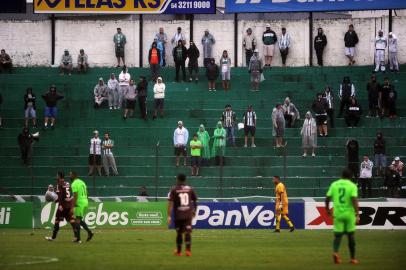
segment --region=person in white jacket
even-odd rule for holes
[[[390,32],[388,36],[389,57],[390,69],[393,72],[399,72],[399,68],[397,52],[398,51],[397,47],[397,38],[395,34],[391,32]]]
[[[379,29],[378,34],[378,35],[375,40],[375,62],[376,66],[374,72],[378,72],[380,70],[383,72],[385,72],[385,52],[387,45],[387,38],[383,35],[383,31]]]
[[[178,127],[175,129],[173,137],[173,141],[175,149],[176,163],[177,168],[179,165],[180,155],[182,154],[184,158],[184,166],[186,166],[186,162],[187,152],[186,147],[189,140],[189,134],[187,129],[183,126],[183,122],[182,121],[178,121]]]
[[[317,146],[317,127],[316,122],[312,115],[310,111],[308,111],[305,116],[304,122],[301,130],[302,140],[302,146],[304,150],[303,157],[307,157],[307,151],[312,148],[312,157],[315,157],[315,149]]]
[[[119,106],[119,83],[117,79],[115,78],[115,74],[113,73],[112,72],[110,78],[108,81],[108,101],[110,110],[114,109],[112,108],[117,109]]]
[[[127,92],[131,78],[131,76],[128,72],[127,68],[124,64],[122,72],[119,75],[119,92],[118,105],[118,109],[119,109],[123,106],[124,96],[125,94],[123,93]]]
[[[369,160],[369,156],[364,155],[363,160],[363,161],[360,166],[360,184],[361,186],[362,198],[366,198],[366,188],[368,188],[368,197],[371,197],[372,176],[373,162]]]
[[[159,107],[161,118],[165,117],[164,116],[164,111],[163,113],[164,105],[165,91],[165,87],[166,87],[162,80],[162,77],[158,77],[156,82],[153,88],[154,98],[154,110],[153,119],[154,121],[157,117],[157,111]]]

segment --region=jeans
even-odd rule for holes
[[[235,140],[234,131],[234,127],[225,127],[227,134],[227,145],[230,145],[235,146]]]
[[[114,175],[118,175],[117,167],[116,166],[115,159],[113,155],[104,155],[103,158],[103,165],[105,172],[106,175],[109,176],[109,169],[111,166]]]
[[[380,170],[384,170],[382,172],[384,175],[385,166],[386,168],[387,158],[385,154],[375,154],[375,164],[374,164],[377,169],[377,172],[379,172]]]

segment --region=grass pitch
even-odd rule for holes
[[[56,242],[47,242],[43,238],[51,233],[46,230],[35,230],[32,235],[32,230],[14,230],[2,229],[0,233],[0,270],[17,269],[82,269],[110,270],[129,269],[214,269],[218,270],[229,269],[235,270],[244,269],[352,269],[406,269],[406,231],[357,231],[356,235],[357,247],[357,257],[360,261],[360,265],[350,265],[347,244],[347,238],[343,239],[340,252],[343,259],[343,265],[334,265],[331,258],[332,250],[332,232],[327,230],[317,231],[309,231],[299,230],[292,233],[286,231],[276,234],[269,230],[194,230],[193,235],[192,257],[174,257],[172,253],[175,245],[175,232],[171,230],[125,230],[109,229],[97,230],[94,239],[90,242],[75,244],[71,242],[72,234],[70,230],[62,229]],[[82,237],[86,238],[86,233],[82,230]]]

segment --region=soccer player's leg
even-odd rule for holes
[[[345,225],[343,221],[340,217],[334,217],[334,225],[333,229],[334,233],[333,250],[333,259],[335,264],[339,264],[342,262],[340,257],[339,254],[339,249],[342,237],[345,231]]]
[[[79,205],[74,208],[75,224],[75,238],[73,242],[80,243],[81,243],[80,231],[81,227],[81,220],[84,216],[84,207]]]
[[[289,219],[288,214],[288,207],[287,205],[283,207],[282,212],[282,216],[285,221],[288,225],[290,229],[290,232],[293,232],[294,230],[294,226],[291,220]]]
[[[192,230],[192,220],[188,220],[186,224],[185,233],[185,241],[186,249],[185,253],[188,257],[192,255],[191,251],[192,237],[191,238]]]
[[[182,252],[183,236],[184,227],[183,225],[183,221],[179,220],[175,220],[175,229],[177,234],[176,237],[176,250],[174,251],[174,255],[176,256],[180,256],[182,255],[181,250]]]
[[[281,215],[279,212],[275,211],[276,215],[276,219],[275,230],[274,232],[280,232]]]
[[[55,216],[55,222],[52,235],[51,237],[45,237],[46,240],[51,241],[55,240],[57,236],[58,232],[60,228],[60,221],[63,221],[64,217],[63,216],[63,211],[61,211],[58,209]]]
[[[351,213],[350,212],[346,218],[346,231],[348,239],[348,246],[349,248],[351,261],[349,261],[353,264],[357,264],[359,263],[357,259],[355,257],[355,248],[356,244],[355,243],[355,239],[354,235],[356,227],[356,217]]]

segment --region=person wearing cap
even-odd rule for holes
[[[370,81],[367,83],[367,87],[366,87],[368,94],[368,104],[369,112],[367,117],[378,117],[379,115],[379,107],[378,102],[379,98],[379,94],[381,91],[381,86],[377,80],[375,74],[372,74],[371,77]]]
[[[114,35],[113,40],[113,41],[115,45],[115,53],[117,60],[117,67],[120,67],[120,59],[121,57],[124,67],[125,65],[125,52],[126,36],[122,33],[121,28],[117,28],[117,33]]]
[[[88,57],[86,53],[85,55],[84,49],[80,49],[80,52],[77,59],[77,65],[78,71],[79,73],[87,71],[89,66],[88,63]]]
[[[275,45],[278,39],[276,34],[272,29],[271,31],[271,26],[270,24],[266,24],[266,30],[263,32],[262,39],[264,45],[263,48],[263,52],[265,59],[265,67],[271,67],[274,50]]]
[[[0,73],[4,71],[8,70],[9,73],[13,72],[12,71],[12,60],[10,56],[6,53],[5,49],[1,49],[0,56]]]
[[[162,77],[158,77],[156,82],[153,88],[154,98],[154,110],[153,119],[154,121],[157,117],[157,111],[159,108],[161,118],[165,117],[164,116],[164,110],[163,112],[164,106],[164,102],[166,85],[163,82]]]
[[[108,87],[106,86],[102,77],[101,78],[100,76],[99,81],[94,88],[94,108],[97,109],[101,107],[103,103],[107,101],[108,99]]]
[[[155,41],[153,42],[148,54],[148,61],[150,65],[151,71],[151,75],[152,81],[156,81],[156,79],[159,75],[159,71],[161,59],[161,52],[157,47],[157,42]]]
[[[255,137],[256,127],[257,117],[252,105],[249,105],[246,112],[245,111],[243,115],[244,127],[244,136],[245,134],[244,141],[244,147],[247,147],[248,139],[248,134],[251,134],[251,147],[256,147],[255,142]]]
[[[323,66],[323,54],[324,50],[327,45],[327,38],[325,34],[323,33],[323,29],[320,27],[319,26],[317,34],[314,40],[314,48],[316,52],[317,60],[319,66]]]
[[[194,72],[195,83],[198,83],[198,76],[199,72],[198,59],[200,56],[200,52],[195,43],[194,43],[191,39],[189,48],[187,50],[187,57],[189,58],[188,65],[189,78],[189,82],[192,82],[193,80],[193,74]]]
[[[54,129],[55,122],[57,114],[57,103],[59,100],[64,98],[65,97],[57,93],[56,86],[52,84],[48,92],[42,95],[43,100],[44,99],[46,106],[44,112],[44,128],[47,129],[48,127],[48,122],[50,118],[51,120],[51,128]]]
[[[251,75],[251,91],[259,91],[259,85],[261,81],[261,75],[263,71],[263,65],[262,61],[259,56],[258,49],[255,49],[253,55],[250,60],[248,67],[248,71]]]
[[[216,81],[219,75],[219,68],[217,64],[216,65],[215,60],[216,59],[212,58],[206,68],[206,75],[208,82],[208,84],[209,92],[214,91],[216,91]]]
[[[312,115],[310,111],[308,111],[305,116],[305,117],[302,128],[300,132],[300,133],[302,137],[303,157],[307,157],[307,153],[311,148],[312,153],[312,157],[315,157],[315,149],[317,146],[317,127],[316,122]]]
[[[63,75],[65,74],[65,71],[69,73],[67,74],[71,75],[72,70],[73,66],[72,56],[70,54],[68,50],[69,49],[65,49],[63,55],[62,55],[59,67],[60,71],[60,74]]]
[[[400,157],[396,156],[398,157],[395,157],[391,164],[399,174],[402,178],[403,174],[404,164],[400,159]]]
[[[289,97],[286,97],[284,101],[284,103],[282,107],[283,108],[286,125],[287,129],[288,128],[294,127],[295,121],[298,119],[300,119],[300,114],[297,108],[291,101]]]
[[[216,128],[214,131],[213,136],[212,156],[215,157],[215,165],[218,166],[223,166],[225,163],[225,157],[226,139],[227,133],[225,129],[224,130],[223,125],[221,121],[218,121]]]
[[[118,109],[120,109],[123,105],[125,92],[127,92],[127,89],[129,86],[131,78],[131,76],[128,72],[128,70],[126,66],[124,65],[122,70],[120,74],[119,75],[119,90],[118,105]]]
[[[186,38],[184,34],[182,33],[182,29],[181,27],[177,27],[177,31],[174,35],[171,40],[172,46],[173,44],[173,47],[177,46],[179,41],[182,41],[182,44],[185,45],[186,43]]]
[[[159,42],[162,46],[161,55],[161,59],[160,63],[162,67],[166,66],[166,45],[168,41],[168,39],[167,35],[164,31],[164,28],[160,26],[159,31],[155,36],[153,40],[157,42],[157,45],[159,45]]]
[[[186,159],[187,155],[186,146],[188,142],[189,137],[189,133],[187,129],[183,126],[183,122],[182,121],[178,121],[178,126],[175,130],[173,136],[173,140],[175,151],[176,160],[176,164],[177,168],[179,165],[180,155],[182,154],[184,158],[184,166],[186,166]]]
[[[291,40],[290,35],[286,32],[286,28],[284,26],[282,29],[282,34],[279,40],[278,44],[282,60],[282,64],[285,68],[286,64],[286,60],[288,55],[291,42]]]
[[[387,47],[387,39],[384,35],[382,30],[379,30],[377,35],[375,39],[375,68],[374,72],[376,72],[380,71],[384,72],[386,71],[385,62],[385,51]]]
[[[89,155],[88,160],[89,170],[88,174],[89,176],[93,175],[94,169],[95,168],[96,168],[99,176],[101,176],[101,156],[102,142],[100,138],[99,137],[99,132],[96,130],[93,131],[93,136],[90,140]]]
[[[249,27],[246,31],[246,33],[243,38],[243,47],[245,51],[245,55],[246,65],[248,67],[250,60],[257,45],[257,42],[255,37],[252,33],[252,29],[250,28]]]
[[[227,145],[230,146],[235,146],[235,140],[234,129],[236,124],[236,120],[237,120],[235,112],[232,110],[232,106],[229,104],[227,105],[226,105],[221,117],[223,126],[226,130],[227,134]]]
[[[22,131],[23,132],[19,134],[17,138],[21,154],[21,158],[23,162],[24,165],[28,165],[32,154],[32,145],[34,141],[34,140],[38,140],[38,136],[36,137],[31,134],[28,128],[29,127],[24,127]]]
[[[205,130],[205,126],[202,124],[201,124],[197,132],[198,138],[200,142],[201,140],[202,146],[201,151],[201,161],[203,166],[208,166],[211,154],[210,156],[210,138],[209,133]]]
[[[179,74],[180,68],[182,71],[182,77],[183,81],[186,81],[186,73],[185,64],[187,57],[187,50],[182,41],[180,40],[179,39],[177,46],[174,48],[172,53],[175,64],[176,72],[176,79],[175,77],[176,82],[179,82]]]
[[[231,60],[229,56],[228,55],[228,51],[226,50],[224,50],[221,59],[220,57],[220,62],[222,78],[222,86],[225,91],[228,91],[230,87],[231,67]]]
[[[116,78],[114,73],[111,73],[110,78],[107,85],[108,87],[108,101],[110,110],[115,109],[117,109],[119,106],[119,83],[117,79]]]
[[[277,148],[282,147],[283,147],[283,140],[285,129],[285,120],[283,111],[282,106],[281,104],[277,104],[273,110],[272,115],[273,132],[272,133],[275,138],[275,144]]]
[[[364,155],[363,158],[363,162],[361,162],[360,167],[360,175],[359,180],[361,188],[362,194],[362,198],[371,197],[372,195],[372,178],[373,162],[369,159],[368,155]],[[368,197],[367,194],[367,188],[368,190]]]
[[[350,23],[348,31],[346,32],[344,37],[345,49],[345,54],[348,59],[349,59],[349,64],[347,65],[351,65],[355,64],[354,56],[355,54],[355,47],[356,45],[359,41],[357,34],[354,30],[354,26],[351,24]]]
[[[340,99],[340,106],[339,117],[342,117],[343,112],[350,104],[350,99],[354,97],[355,97],[356,93],[355,87],[353,83],[351,81],[349,76],[345,76],[343,79],[342,83],[340,84],[339,93],[338,95]]]
[[[388,40],[389,56],[390,71],[393,72],[399,72],[398,53],[398,48],[397,37],[394,33],[390,32],[388,36]]]
[[[194,133],[193,138],[190,142],[191,156],[191,175],[194,176],[200,176],[199,173],[201,162],[202,142],[198,139],[198,135]]]
[[[327,102],[323,97],[322,93],[316,93],[316,98],[312,105],[312,109],[315,114],[316,122],[317,125],[319,130],[319,134],[321,137],[324,136],[328,136],[327,117],[327,112],[328,106]]]
[[[204,67],[207,67],[209,63],[213,57],[213,46],[215,43],[215,39],[213,35],[209,33],[209,31],[207,28],[204,32],[204,34],[201,40],[201,43],[203,47],[203,53],[204,63]]]
[[[146,105],[148,93],[148,83],[144,75],[139,77],[139,82],[137,83],[138,101],[140,110],[141,118],[145,120],[147,120],[147,105]]]
[[[134,113],[137,97],[138,93],[137,88],[133,79],[131,79],[130,82],[129,86],[126,89],[124,93],[126,107],[125,108],[123,118],[124,120],[127,119],[128,115],[133,118],[134,117]]]
[[[30,86],[28,89],[27,87],[26,93],[24,96],[24,109],[25,123],[25,127],[28,127],[28,123],[30,116],[32,119],[32,123],[34,128],[36,128],[36,96],[33,92],[32,88]]]

